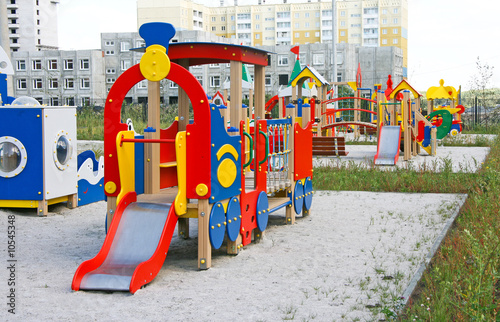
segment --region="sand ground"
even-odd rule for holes
[[[394,309],[406,300],[399,297],[410,294],[413,286],[466,199],[466,195],[450,194],[420,194],[320,191],[315,194],[310,217],[298,217],[295,226],[284,225],[284,211],[271,214],[269,225],[261,241],[247,246],[236,256],[225,255],[225,245],[213,252],[212,268],[205,271],[197,270],[197,221],[191,220],[191,239],[185,240],[174,236],[166,261],[154,281],[136,293],[74,292],[70,288],[73,275],[81,262],[96,255],[104,240],[105,202],[100,202],[70,210],[61,205],[50,206],[48,217],[37,217],[33,209],[0,209],[0,260],[6,268],[9,264],[7,229],[9,218],[15,217],[16,264],[15,279],[16,315],[9,314],[6,300],[10,293],[8,269],[0,269],[0,296],[6,301],[0,307],[0,320],[39,321],[46,320],[69,321],[123,321],[134,320],[157,321],[218,321],[223,320],[262,321],[277,321],[286,319],[326,321],[377,320],[383,317],[381,309]],[[439,148],[438,157],[418,156],[426,162],[449,158],[455,163],[468,162],[471,171],[477,170],[488,153],[488,148]],[[355,163],[373,159],[377,146],[348,146],[349,156]],[[323,158],[314,162],[337,162],[337,158]]]

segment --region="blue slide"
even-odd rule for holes
[[[400,144],[401,132],[401,128],[398,124],[398,126],[382,126],[380,130],[377,147],[377,152],[374,158],[375,165],[396,165],[399,156]]]

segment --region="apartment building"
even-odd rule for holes
[[[261,0],[256,0],[254,5],[208,7],[186,0],[163,1],[159,0],[138,0],[138,25],[148,22],[157,21],[169,22],[180,29],[199,30],[210,32],[222,37],[234,39],[239,43],[250,46],[288,46],[315,43],[331,43],[333,26],[332,11],[332,1],[293,3],[267,4]],[[372,47],[397,47],[403,51],[403,75],[407,77],[408,0],[338,0],[336,10],[337,42]]]
[[[3,34],[7,34],[9,39],[8,44],[11,52],[24,51],[58,50],[57,23],[57,6],[60,0],[1,0],[0,21],[5,22],[0,25]],[[9,48],[3,48],[7,51]]]
[[[55,51],[21,51],[12,53],[12,61],[15,72],[13,77],[14,97],[27,96],[37,99],[40,103],[53,106],[70,105],[103,105],[107,94],[105,83],[105,67],[103,54],[102,50]]]

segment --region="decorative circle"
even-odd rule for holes
[[[151,81],[159,81],[166,77],[169,74],[171,66],[170,60],[166,52],[166,48],[160,45],[152,45],[147,48],[140,61],[140,69],[143,76],[147,79]]]
[[[450,135],[453,136],[457,136],[459,132],[458,131],[457,129],[453,129],[450,131]]]
[[[267,194],[263,191],[261,191],[258,197],[256,207],[256,216],[258,229],[263,232],[266,228],[268,223],[269,211],[269,204]]]
[[[232,241],[236,241],[237,237],[238,237],[241,225],[240,214],[241,216],[241,209],[239,200],[235,197],[230,199],[228,204],[226,213],[227,227],[227,232],[228,238]]]
[[[313,193],[313,188],[312,181],[310,177],[307,177],[304,186],[304,208],[307,212],[311,207],[312,205]]]
[[[237,176],[237,168],[235,162],[230,159],[224,159],[220,164],[217,170],[217,177],[220,184],[225,188],[227,188],[231,186],[234,182]]]
[[[69,160],[72,158],[73,148],[72,144],[65,131],[61,130],[57,135],[54,142],[53,149],[53,156],[55,164],[59,170],[64,171],[69,165]]]
[[[7,136],[2,136],[4,137],[0,137],[0,177],[8,178],[17,176],[19,174],[23,171],[27,163],[27,152],[23,144],[16,138]]]
[[[212,246],[216,249],[220,248],[223,242],[225,233],[225,216],[224,209],[223,205],[219,202],[218,202],[213,205],[210,215],[209,224],[209,235],[210,241]]]
[[[300,214],[302,210],[304,203],[304,188],[303,184],[301,180],[300,180],[296,182],[293,195],[294,200],[293,201],[294,207],[296,214]]]
[[[117,188],[116,184],[112,181],[108,181],[105,185],[105,191],[110,194],[111,194],[115,192]]]
[[[197,194],[202,197],[203,196],[205,196],[208,192],[208,188],[206,184],[205,184],[202,183],[197,185],[196,190]]]

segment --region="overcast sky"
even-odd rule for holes
[[[438,86],[441,78],[445,80],[445,84],[458,88],[461,84],[463,90],[468,89],[471,78],[476,72],[476,61],[478,56],[482,63],[494,67],[494,76],[490,84],[495,87],[500,87],[500,42],[497,34],[500,29],[498,25],[498,14],[500,6],[496,1],[482,0],[471,1],[467,0],[409,0],[408,53],[408,71],[409,81],[418,91],[425,91],[431,86]],[[126,32],[137,31],[136,0],[61,0],[59,6],[59,44],[62,49],[100,49],[100,32]],[[220,0],[195,0],[195,2],[219,6]],[[258,0],[239,0],[237,4],[257,4]],[[266,0],[266,4],[283,2],[278,0]],[[306,0],[288,0],[289,3],[308,1]],[[225,0],[226,6],[234,2]]]

